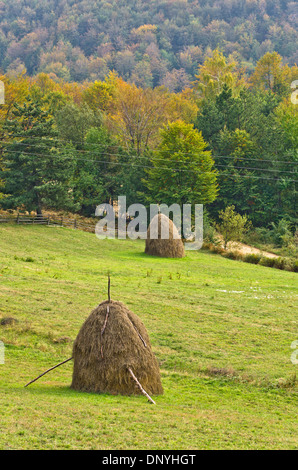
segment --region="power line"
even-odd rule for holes
[[[75,141],[63,139],[58,139],[47,139],[48,143],[54,142],[54,141],[62,143],[75,143],[82,144],[95,147],[100,149],[110,147],[107,145],[103,145],[94,143],[90,143],[85,141]],[[267,159],[249,159],[245,157],[244,158],[245,161],[250,161],[272,163],[280,163],[285,164],[298,165],[298,160],[297,162],[293,161],[273,160]],[[41,144],[44,140],[36,136],[20,135],[16,135],[15,137],[25,138],[32,139],[38,139]],[[120,156],[124,157],[129,155],[124,151],[124,153],[108,153],[100,152],[104,154],[116,156]],[[217,158],[232,159],[236,158],[232,156],[221,155],[216,155],[212,156],[213,159]],[[29,145],[22,142],[2,142],[1,145],[12,145],[16,144],[23,145]],[[179,152],[180,155],[189,156],[201,155],[194,152]],[[72,151],[85,153],[91,150],[87,150],[77,149],[71,148]],[[148,159],[153,158],[149,156],[137,156],[137,158]],[[159,159],[164,161],[179,162],[178,160],[173,160]],[[160,152],[156,149],[151,149],[150,152]],[[56,148],[61,148],[60,146]],[[155,159],[157,157],[153,157]]]
[[[45,157],[49,157],[63,159],[73,159],[74,161],[79,160],[81,160],[85,162],[102,163],[124,166],[136,167],[153,169],[154,167],[152,166],[142,165],[130,164],[132,163],[117,162],[106,160],[102,160],[86,159],[82,157],[64,156],[59,155],[59,157],[54,155],[47,154],[41,153],[33,153],[18,151],[18,152],[10,150],[6,150],[6,152],[11,153],[17,153],[20,155],[38,156]],[[169,170],[177,172],[192,172],[195,170],[189,169],[182,169],[166,167],[158,167],[161,169]],[[208,172],[212,172],[215,170],[211,170]]]
[[[254,161],[260,163],[266,162],[273,163],[280,163],[285,164],[298,165],[298,160],[297,162],[291,161],[276,160],[260,159],[249,159],[245,157],[243,157],[242,160],[245,161]],[[216,156],[216,155],[212,157],[213,159],[218,158],[231,159],[235,160],[235,157],[231,156]]]
[[[85,162],[99,163],[103,163],[122,166],[135,167],[151,169],[155,168],[151,166],[131,164],[131,163],[116,162],[104,160],[96,160],[70,156],[61,156],[57,157],[54,155],[36,153],[20,152],[16,152],[20,155],[37,156],[64,159],[81,160]],[[219,176],[229,176],[234,178],[236,177],[245,178],[249,178],[267,180],[280,181],[276,178],[271,178],[259,176],[249,175],[229,174],[225,173],[225,174]],[[166,167],[160,167],[158,168],[170,171],[179,172],[194,172],[194,169],[182,169]],[[288,182],[298,182],[298,180],[287,179]],[[14,151],[5,150],[10,153],[17,153]],[[241,167],[241,169],[246,169]]]
[[[296,174],[296,172],[292,171],[293,172],[289,171],[273,169],[255,168],[256,167],[251,168],[247,167],[240,167],[236,166],[230,167],[226,165],[223,165],[217,164],[217,167],[229,168],[233,169],[233,168],[237,169],[248,170],[258,170],[266,172],[274,172],[281,173]]]
[[[283,170],[275,169],[243,167],[233,166],[233,168],[238,169],[250,170],[254,170],[266,172],[285,173],[293,174],[296,172]],[[151,160],[151,157],[141,156],[133,156],[126,154],[118,154],[107,152],[101,152],[101,155],[112,156],[128,157],[128,156],[137,158],[138,159],[146,159]],[[156,160],[167,162],[175,163],[184,164],[184,165],[194,163],[192,162],[182,162],[178,160],[166,159],[153,157],[155,161]],[[84,153],[90,153],[90,151],[88,150],[71,149],[71,152]],[[226,165],[216,164],[216,167],[230,168]],[[17,142],[17,145],[21,145],[28,146],[28,144],[21,142]],[[216,156],[215,158],[233,158],[235,157]],[[245,161],[250,161],[261,162],[255,159],[245,159]],[[7,143],[4,145],[13,145],[13,143]],[[298,164],[298,162],[287,162],[290,163]],[[54,147],[57,149],[62,149],[64,148],[58,147]],[[86,161],[90,161],[92,160],[83,159]],[[272,163],[274,161],[268,160]],[[185,153],[184,153],[184,155],[189,155]],[[191,155],[197,155],[195,154],[189,154]],[[107,163],[112,163],[110,162],[104,162]],[[93,161],[98,161],[97,159]],[[26,152],[21,152],[24,153]]]
[[[275,169],[260,168],[250,167],[245,167],[233,166],[232,168],[238,169],[249,170],[255,170],[265,172],[286,173],[290,174],[294,174],[294,171],[290,171]],[[140,156],[138,157],[126,154],[118,154],[106,152],[101,152],[101,155],[112,156],[129,157],[133,157],[137,159],[146,159],[151,160],[151,157]],[[184,162],[177,160],[158,158],[154,157],[154,160],[157,160],[165,162],[177,163],[185,165],[197,162]],[[84,153],[90,153],[90,151],[86,150],[71,149],[71,152]],[[230,168],[228,165],[223,165],[216,163],[216,167]],[[255,159],[245,159],[245,161],[250,161],[261,162]],[[22,145],[27,146],[29,145],[21,142],[17,142],[17,145]],[[97,160],[90,160],[84,159],[84,161],[99,161]],[[64,149],[60,147],[54,147],[59,150]],[[233,157],[226,157],[222,156],[222,158],[235,158]],[[101,161],[104,163],[111,163],[113,162],[105,161],[107,162]],[[13,143],[8,143],[9,145],[13,145]],[[5,150],[8,152],[12,152],[13,151]],[[22,153],[26,154],[26,152],[18,152]],[[270,160],[271,164],[274,162]],[[220,158],[219,157],[212,157],[214,158]],[[293,162],[294,164],[298,164],[298,163]],[[195,153],[191,155],[196,155]],[[186,169],[182,171],[187,171]],[[43,154],[38,154],[41,155]]]

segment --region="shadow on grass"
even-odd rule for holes
[[[132,251],[131,254],[131,256],[135,256],[134,257],[146,260],[158,260],[166,262],[173,262],[171,261],[180,262],[184,262],[189,261],[189,259],[186,254],[185,257],[181,258],[174,258],[157,256],[151,255],[144,252],[136,252]]]
[[[106,393],[96,393],[80,391],[75,390],[68,386],[59,385],[55,386],[40,385],[30,388],[24,389],[26,394],[35,397],[42,396],[71,399],[75,399],[97,402],[95,403],[103,402],[111,404],[122,403],[126,403],[132,400],[144,401],[146,404],[146,398],[142,395],[132,395],[128,396],[117,394],[119,395],[114,395]],[[13,388],[14,391],[19,394],[20,392],[20,388]]]

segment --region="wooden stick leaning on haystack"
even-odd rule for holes
[[[131,368],[128,368],[128,370],[131,375],[133,379],[136,383],[140,389],[142,393],[143,394],[147,397],[150,402],[156,405],[155,401],[153,400],[143,388],[142,386],[132,371]]]
[[[47,370],[31,381],[24,386],[25,387],[29,386],[31,384],[36,381],[43,376],[52,370],[68,362],[74,358],[72,357],[70,357],[70,358],[54,366]]]

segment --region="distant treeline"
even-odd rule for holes
[[[44,72],[67,81],[103,80],[110,71],[115,71],[125,80],[142,87],[166,86],[172,91],[180,91],[194,79],[199,65],[217,48],[243,65],[251,72],[257,61],[267,52],[277,51],[291,66],[297,62],[297,32],[298,4],[290,0],[103,0],[98,0],[1,0],[0,5],[0,69],[5,73],[19,73],[25,70],[31,76]]]

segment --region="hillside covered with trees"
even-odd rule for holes
[[[166,86],[170,91],[180,91],[194,80],[198,67],[218,47],[226,56],[234,59],[251,73],[256,63],[265,53],[275,51],[283,57],[285,64],[294,65],[297,61],[297,35],[298,3],[288,0],[114,0],[107,1],[91,0],[0,0],[0,68],[4,73],[15,74],[25,71],[31,76],[44,72],[67,81],[104,80],[109,71],[116,71],[124,80],[142,87]]]

